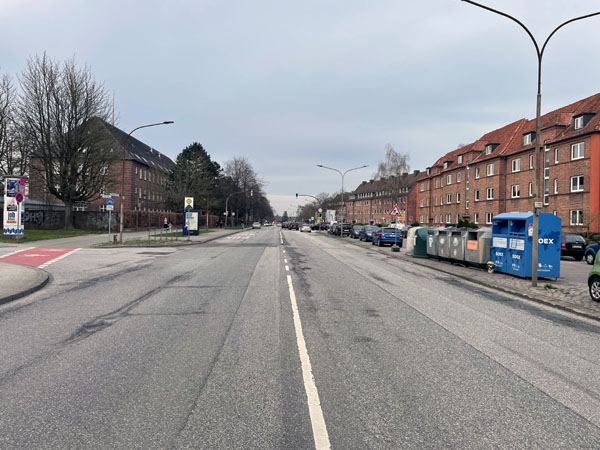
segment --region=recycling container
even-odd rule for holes
[[[490,252],[492,229],[490,228],[479,228],[481,229],[467,231],[465,241],[465,262],[481,267],[484,267],[490,259]]]
[[[427,237],[427,243],[426,252],[429,257],[438,257],[438,240],[439,228],[432,228],[427,231],[428,236]]]
[[[406,255],[410,256],[414,256],[414,245],[415,237],[417,230],[421,228],[419,227],[413,227],[408,230],[406,240]]]
[[[414,242],[413,256],[419,258],[426,258],[427,256],[428,231],[431,230],[431,227],[419,227],[415,233]]]
[[[467,232],[466,230],[461,230],[457,229],[450,232],[450,258],[452,262],[457,262],[462,263],[465,259],[465,244]]]
[[[504,213],[493,217],[492,234],[491,257],[495,264],[495,270],[521,277],[532,277],[533,219],[533,213]],[[561,219],[553,214],[543,213],[539,215],[538,258],[538,277],[555,278],[560,277],[561,231]]]
[[[451,255],[451,238],[450,240],[452,229],[440,229],[438,233],[438,258],[450,259]]]

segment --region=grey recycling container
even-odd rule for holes
[[[481,228],[479,229],[467,231],[465,241],[465,261],[470,264],[475,266],[484,267],[490,259],[490,252],[492,231],[491,228]]]
[[[450,259],[451,255],[451,242],[450,238],[452,229],[448,228],[449,229],[440,229],[438,233],[438,258]]]
[[[457,230],[450,231],[450,259],[454,262],[464,262],[465,256],[465,244],[467,232],[466,230]]]
[[[438,240],[439,228],[432,228],[427,231],[427,248],[426,252],[429,257],[438,257]]]

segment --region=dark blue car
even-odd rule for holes
[[[359,240],[367,242],[372,241],[372,236],[373,232],[377,230],[379,227],[371,225],[367,225],[364,229],[360,231],[359,236]]]
[[[394,245],[396,241],[401,248],[403,240],[401,231],[395,228],[389,227],[380,228],[373,232],[372,239],[372,245],[376,245],[380,247],[386,244]]]

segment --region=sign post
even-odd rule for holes
[[[106,209],[107,209],[109,213],[108,232],[108,240],[110,244],[111,225],[112,213],[112,212],[114,208],[114,201],[113,199],[109,197],[106,201]]]
[[[397,222],[398,218],[402,218],[401,215],[398,205],[396,203],[392,209],[389,214],[391,216],[396,217],[396,224],[397,226]],[[399,252],[400,249],[397,242],[397,235],[399,231],[396,225],[394,234],[395,241],[394,245],[392,248],[392,252]]]
[[[4,178],[4,204],[3,227],[3,234],[9,236],[15,236],[18,240],[24,233],[24,228],[22,220],[22,216],[24,209],[25,178],[8,176]]]

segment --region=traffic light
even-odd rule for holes
[[[298,199],[298,193],[296,193],[296,199]]]

